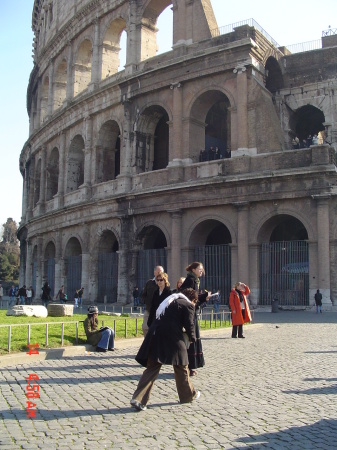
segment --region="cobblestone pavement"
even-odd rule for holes
[[[202,391],[200,399],[188,405],[178,404],[172,367],[164,366],[154,388],[147,412],[136,412],[130,408],[129,402],[143,369],[133,359],[139,345],[123,349],[121,341],[116,352],[107,355],[94,353],[54,360],[47,360],[7,367],[0,370],[0,449],[100,449],[104,448],[123,449],[329,449],[337,449],[337,313],[316,314],[312,312],[282,312],[277,314],[267,313],[255,313],[255,324],[243,327],[246,339],[230,339],[230,329],[216,330],[202,334],[206,364],[193,379],[196,388]],[[34,400],[37,409],[36,418],[26,418],[26,377],[34,373],[38,375],[40,397]]]

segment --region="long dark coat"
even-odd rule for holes
[[[169,287],[165,286],[165,287],[160,295],[159,293],[159,289],[156,290],[153,295],[149,317],[147,323],[147,324],[149,328],[155,319],[156,315],[156,311],[159,306],[163,300],[165,300],[172,293]]]
[[[198,295],[198,301],[195,306],[194,319],[195,332],[196,340],[190,345],[188,350],[189,364],[189,369],[193,370],[204,366],[205,364],[203,353],[197,314],[200,310],[201,304],[205,302],[208,294],[204,293]],[[180,291],[183,291],[184,289],[191,288],[199,292],[199,287],[196,281],[196,278],[189,274],[187,276],[180,288]]]
[[[135,358],[138,363],[145,367],[149,358],[162,364],[173,365],[188,365],[188,360],[187,349],[183,335],[183,327],[185,329],[190,341],[195,341],[194,320],[193,321],[194,312],[194,305],[190,302],[183,298],[177,298],[171,302],[162,316],[154,321],[150,327],[142,344]]]

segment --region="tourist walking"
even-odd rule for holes
[[[250,294],[250,290],[248,286],[241,282],[237,282],[232,289],[230,294],[229,301],[230,308],[232,315],[232,338],[244,338],[243,333],[243,324],[246,323],[251,322],[251,315],[249,305],[246,296]]]
[[[171,295],[172,292],[170,288],[170,284],[168,280],[168,275],[165,273],[161,273],[156,276],[157,289],[155,290],[152,301],[151,308],[147,324],[149,328],[155,319],[157,309],[160,305],[167,297]]]
[[[145,337],[148,330],[148,326],[147,323],[149,316],[151,308],[152,301],[154,293],[157,288],[157,284],[155,280],[157,275],[164,272],[163,266],[156,266],[154,269],[154,276],[152,279],[148,280],[142,292],[141,296],[141,300],[145,308],[143,318],[142,329],[144,337]]]
[[[46,309],[51,298],[50,293],[51,293],[51,289],[47,281],[46,281],[43,286],[42,289],[42,293],[41,297],[42,301],[42,305],[46,307]]]
[[[193,376],[197,374],[196,369],[204,366],[205,363],[203,353],[198,320],[198,314],[200,310],[201,305],[208,301],[211,293],[205,293],[199,294],[200,278],[205,273],[203,265],[201,262],[194,262],[186,267],[187,274],[186,278],[180,287],[180,291],[183,291],[184,289],[191,288],[198,292],[198,300],[195,306],[194,316],[195,336],[195,340],[189,347],[188,351],[190,376]]]
[[[138,410],[145,410],[155,381],[163,364],[172,365],[174,370],[176,385],[180,403],[188,403],[199,398],[200,392],[196,391],[189,378],[187,347],[184,338],[183,330],[185,330],[189,342],[194,342],[195,338],[194,321],[194,305],[197,300],[197,292],[191,289],[187,289],[180,293],[173,294],[166,298],[160,305],[156,312],[156,318],[150,327],[146,336],[135,358],[137,362],[146,368],[141,377],[130,402],[133,407]]]

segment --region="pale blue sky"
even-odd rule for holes
[[[6,221],[8,217],[12,217],[16,222],[20,222],[22,205],[22,179],[19,169],[19,157],[23,146],[28,137],[28,119],[26,107],[26,92],[30,73],[33,67],[32,52],[33,34],[31,28],[31,23],[33,0],[0,0],[0,47],[2,59],[0,75],[1,96],[0,117],[1,142],[0,153],[1,174],[0,179],[0,226]],[[327,30],[330,24],[332,28],[337,28],[337,0],[326,0],[321,5],[315,0],[308,0],[304,3],[292,0],[283,0],[280,6],[272,2],[264,0],[242,0],[235,3],[224,0],[211,0],[219,27],[252,18],[281,45],[295,44],[320,39],[323,30]],[[166,28],[170,20],[171,11],[168,7],[158,22],[158,43],[160,52],[170,50],[172,32]]]

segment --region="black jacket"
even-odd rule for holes
[[[163,300],[165,300],[172,293],[170,289],[170,288],[165,286],[160,296],[159,293],[159,289],[157,289],[154,293],[153,297],[150,311],[149,316],[147,323],[147,324],[149,328],[155,319],[156,315],[156,311],[159,306]]]

